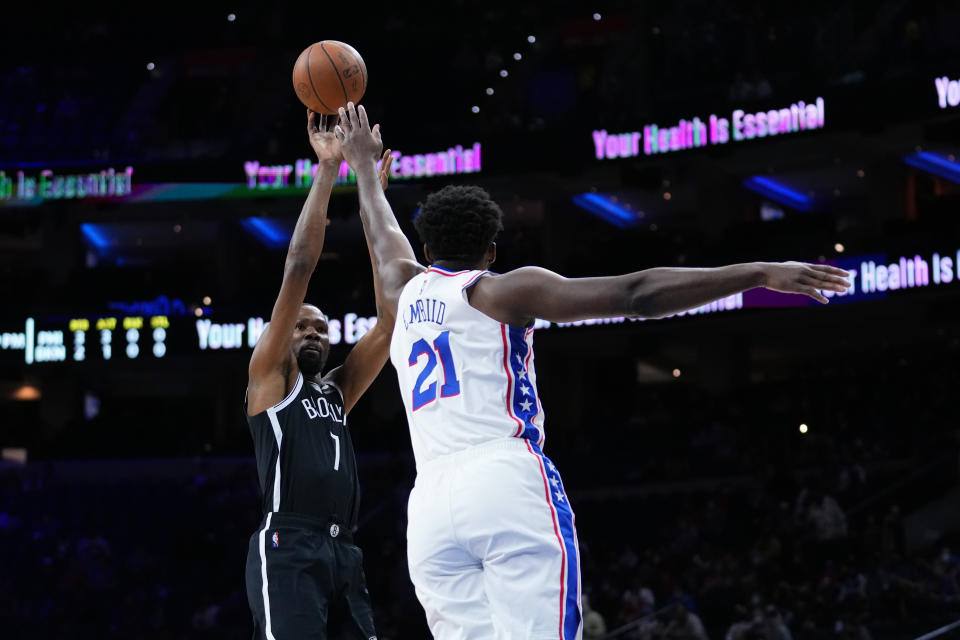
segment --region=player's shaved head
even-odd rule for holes
[[[499,232],[503,229],[501,209],[491,198],[487,191],[477,186],[449,185],[429,195],[421,207],[421,211],[414,223],[423,243],[428,247],[433,259],[470,265],[480,260]]]
[[[328,319],[326,315],[320,308],[315,305],[308,303],[303,303],[300,308],[304,311],[308,311],[317,314],[321,315],[324,319]]]

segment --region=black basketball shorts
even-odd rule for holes
[[[371,603],[362,566],[362,551],[351,542],[352,536],[339,525],[296,514],[271,512],[266,515],[259,529],[251,536],[246,567],[246,583],[248,599],[254,622],[254,640],[321,640],[342,638],[353,640],[376,640]]]

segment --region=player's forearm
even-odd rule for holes
[[[289,244],[286,262],[287,268],[308,268],[311,273],[322,251],[327,221],[327,211],[330,197],[337,173],[338,166],[324,164],[318,171],[299,216]]]
[[[413,253],[385,196],[378,176],[375,162],[373,160],[356,169],[361,219],[365,233],[372,243],[375,265],[378,271],[386,264],[395,259],[402,258],[415,259]]]
[[[335,377],[343,392],[346,409],[348,413],[359,399],[372,383],[388,360],[392,333],[378,322],[375,326],[364,335],[349,353],[343,366],[337,369]]]
[[[746,263],[715,268],[654,268],[635,273],[635,279],[629,286],[630,308],[636,315],[647,318],[660,318],[701,306],[715,300],[763,285],[764,272],[762,263]]]
[[[395,313],[391,313],[391,305],[385,300],[383,292],[382,281],[378,267],[372,241],[368,233],[364,233],[365,241],[370,259],[373,277],[373,283],[375,300],[377,315],[377,326],[382,327],[388,331],[392,331],[395,320]],[[362,209],[359,215],[364,216]]]

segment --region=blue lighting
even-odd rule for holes
[[[814,199],[806,194],[789,187],[766,176],[752,176],[743,181],[744,186],[752,191],[765,196],[775,201],[800,211],[811,211],[814,207]]]
[[[288,246],[291,235],[281,222],[273,219],[256,217],[249,217],[241,220],[242,226],[262,243],[272,249],[281,249]]]
[[[632,211],[617,203],[607,196],[590,192],[575,195],[572,200],[574,204],[591,213],[622,229],[637,225],[639,221],[636,214]]]
[[[109,239],[106,234],[105,230],[99,225],[88,223],[82,223],[80,226],[82,232],[87,241],[100,251],[108,249],[111,244]]]
[[[909,165],[946,179],[956,183],[960,183],[960,163],[954,162],[939,154],[928,152],[918,152],[905,157],[904,161]]]

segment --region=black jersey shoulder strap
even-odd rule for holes
[[[286,397],[275,405],[270,407],[260,414],[268,412],[276,412],[281,410],[290,404],[302,390],[304,379],[302,373],[299,373],[296,381],[293,387]],[[249,390],[248,387],[245,391],[243,403],[244,414],[250,417],[255,417],[248,415],[247,409],[248,405],[248,394]]]

